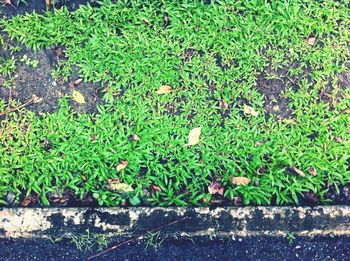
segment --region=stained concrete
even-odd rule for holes
[[[325,235],[350,235],[350,206],[328,206],[324,207],[253,207],[231,208],[185,208],[181,207],[167,208],[156,207],[150,208],[49,208],[0,208],[0,238],[45,238],[72,233],[77,235],[85,233],[88,228],[91,232],[124,238],[138,235],[187,216],[187,219],[162,229],[162,233],[167,237],[196,236],[242,237],[255,236],[285,236],[291,233],[298,236]]]

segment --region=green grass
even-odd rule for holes
[[[106,249],[108,246],[109,236],[105,234],[93,233],[92,233],[88,230],[86,230],[86,232],[82,234],[78,235],[76,235],[72,233],[66,233],[60,236],[52,237],[49,238],[52,243],[55,244],[59,242],[64,240],[75,245],[77,249],[81,252],[88,253],[86,252],[91,252],[95,249],[98,251],[102,251]]]
[[[49,192],[71,188],[81,197],[92,192],[101,205],[118,205],[129,198],[140,199],[144,204],[169,205],[197,205],[210,204],[211,197],[207,188],[216,175],[225,188],[225,197],[232,200],[237,196],[243,197],[244,204],[269,204],[273,198],[279,204],[298,202],[298,195],[308,191],[316,193],[323,199],[329,185],[340,185],[350,181],[349,162],[349,116],[343,112],[350,107],[350,89],[341,90],[338,85],[338,74],[349,70],[350,22],[349,1],[271,1],[217,1],[209,5],[199,1],[140,1],[112,2],[107,1],[99,8],[84,6],[72,13],[64,9],[42,15],[30,14],[1,22],[2,31],[34,50],[59,45],[65,46],[68,61],[62,61],[55,73],[68,79],[75,67],[85,81],[100,82],[109,88],[104,97],[106,104],[99,107],[99,113],[92,115],[74,113],[69,107],[68,98],[60,100],[60,109],[54,113],[37,116],[26,110],[10,114],[0,124],[0,197],[4,199],[11,190],[17,197],[22,193],[38,193],[45,204],[49,204],[47,197]],[[293,115],[286,119],[265,113],[264,94],[255,87],[262,71],[266,77],[274,77],[282,69],[287,70],[286,77],[297,79],[294,85],[286,85],[283,94]],[[113,193],[107,187],[110,178],[117,178],[134,188],[134,192],[127,194]],[[203,126],[199,144],[185,148],[190,130],[199,126]],[[252,181],[246,186],[233,185],[229,180],[235,176],[246,176]],[[160,96],[155,92],[164,84],[172,85],[174,92]],[[285,172],[290,165],[305,171],[305,178]],[[260,114],[256,117],[243,113],[244,103],[251,106]],[[115,169],[121,160],[128,160],[128,166],[119,172]],[[231,107],[226,112],[219,104],[224,99]],[[153,184],[162,190],[151,194],[147,193]],[[320,100],[321,90],[327,90],[328,100]],[[136,134],[142,139],[138,142],[129,140],[131,134]],[[314,45],[307,44],[307,39],[312,36],[317,37]],[[309,167],[317,170],[317,176],[308,175]],[[164,26],[164,14],[169,16],[170,24]],[[5,101],[0,101],[0,112],[6,109]],[[191,48],[194,57],[184,58]],[[257,170],[262,167],[267,170],[260,176]],[[318,133],[313,141],[307,136]],[[50,144],[50,149],[45,148],[45,142]],[[125,94],[117,96],[123,89]],[[345,141],[336,142],[339,137]]]
[[[156,251],[160,249],[164,240],[161,237],[160,231],[153,233],[149,233],[145,238],[144,240],[145,244],[145,249],[152,248]]]

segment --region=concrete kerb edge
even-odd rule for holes
[[[162,229],[162,235],[169,237],[193,237],[198,236],[221,237],[274,236],[285,236],[291,233],[301,236],[328,235],[350,235],[350,206],[320,206],[318,207],[266,207],[216,208],[162,207],[144,208],[140,207],[128,208],[0,208],[0,238],[48,238],[68,234],[84,234],[88,230],[94,233],[101,233],[116,237],[125,238],[138,235],[187,216],[187,219]]]

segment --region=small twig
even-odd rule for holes
[[[12,102],[12,88],[10,88],[9,91],[8,104],[7,109],[10,109],[10,106]]]
[[[96,254],[89,256],[87,260],[91,260],[97,257],[99,257],[107,253],[120,247],[125,245],[142,238],[148,234],[151,233],[157,232],[161,230],[166,227],[170,226],[183,221],[189,218],[190,217],[186,216],[182,218],[171,222],[146,232],[138,236],[136,236],[128,240],[124,241],[105,250]]]
[[[25,103],[17,107],[13,108],[7,108],[4,112],[0,112],[0,116],[7,115],[7,114],[18,110],[22,108],[32,104],[35,103],[39,102],[43,99],[41,98],[36,97],[38,96],[32,95],[34,96]]]
[[[0,113],[0,116],[7,115],[7,114],[18,110],[33,103],[34,99],[32,98],[25,103],[17,107],[13,108],[9,108],[5,110],[6,111]]]

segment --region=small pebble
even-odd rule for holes
[[[55,81],[53,81],[52,84],[52,86],[57,86],[57,82]]]

